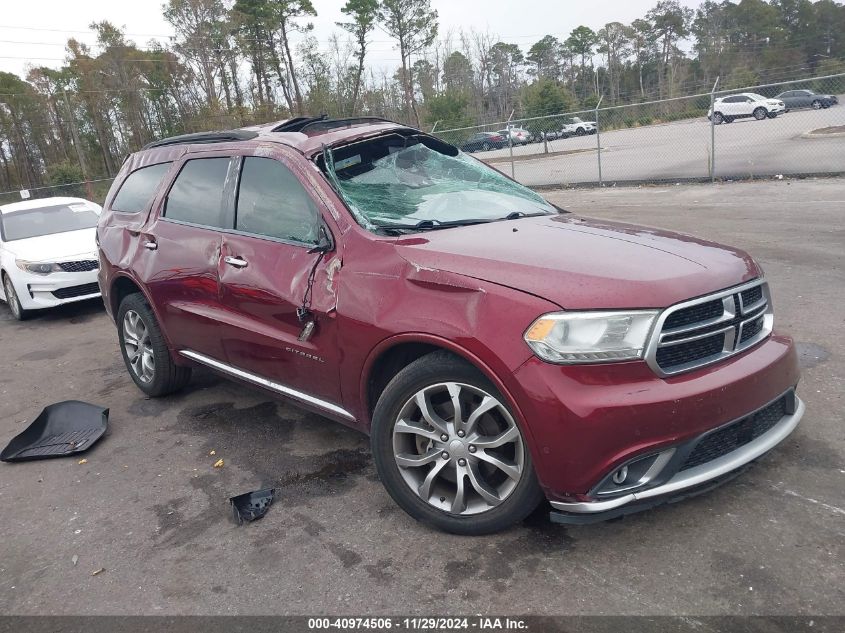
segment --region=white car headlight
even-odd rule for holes
[[[61,272],[62,270],[57,263],[41,262],[32,262],[24,260],[15,260],[17,267],[23,271],[41,275],[46,275],[55,272]]]
[[[575,363],[592,363],[638,359],[642,357],[658,310],[642,311],[566,312],[546,314],[539,318],[529,327],[524,336],[525,341],[540,358],[549,362],[562,364]]]

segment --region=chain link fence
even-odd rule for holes
[[[723,180],[785,175],[845,174],[845,73],[728,90],[715,85],[712,92],[653,101],[588,110],[490,123],[473,127],[436,131],[436,136],[459,147],[524,184],[535,187],[630,183],[654,183],[714,179]],[[716,116],[709,116],[714,104]]]
[[[90,200],[102,205],[114,178],[105,178],[79,182],[35,187],[20,191],[19,190],[0,192],[0,205],[18,202],[24,199],[38,199],[54,197],[76,197]]]
[[[436,136],[459,147],[524,184],[537,188],[552,187],[740,179],[780,176],[845,174],[845,73],[727,90],[715,86],[711,92],[632,104],[586,110],[496,122],[469,127],[434,131]],[[113,178],[105,178],[83,182],[40,186],[27,190],[32,199],[59,196],[82,197],[102,204]],[[0,192],[0,205],[19,201],[23,197],[19,191]],[[768,100],[783,102],[785,112]],[[709,113],[715,105],[715,117]]]

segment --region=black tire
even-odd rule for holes
[[[489,143],[486,142],[482,144],[481,149],[483,151],[489,151],[490,149],[491,148]]]
[[[586,134],[586,132],[584,128],[580,127],[576,129],[576,135],[578,136],[582,136]]]
[[[721,112],[715,112],[712,116],[713,123],[716,125],[720,125],[724,122],[729,122],[728,118],[723,116]]]
[[[178,366],[174,363],[163,335],[151,308],[141,293],[134,293],[125,297],[120,304],[116,320],[121,354],[130,376],[141,391],[152,397],[161,397],[175,392],[183,388],[191,378],[191,368]],[[124,320],[128,311],[132,311],[138,315],[146,328],[154,361],[154,372],[151,380],[144,382],[132,367],[128,356],[126,342],[124,336]]]
[[[758,107],[753,111],[753,115],[755,119],[759,121],[767,119],[768,114],[767,110],[762,107]]]
[[[394,426],[403,407],[420,389],[446,382],[456,382],[482,390],[502,403],[506,402],[496,388],[481,372],[465,361],[447,352],[433,352],[408,365],[393,378],[382,393],[375,408],[371,433],[371,447],[380,479],[394,501],[413,518],[447,532],[464,535],[483,535],[503,530],[527,517],[544,498],[536,477],[528,448],[524,440],[524,433],[520,430],[524,455],[520,480],[505,499],[491,509],[475,514],[454,514],[430,504],[413,491],[402,475],[395,459],[393,439]]]
[[[6,302],[12,314],[16,320],[21,321],[27,320],[31,315],[31,311],[23,309],[10,279],[4,271],[2,274],[2,281],[6,298]]]
[[[822,102],[819,100],[813,100],[811,105],[813,109],[817,110],[822,108]]]

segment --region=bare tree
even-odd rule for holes
[[[341,11],[351,18],[352,22],[337,22],[336,24],[352,35],[356,42],[357,48],[355,54],[358,62],[350,105],[348,111],[350,115],[356,111],[364,68],[369,35],[375,27],[379,14],[379,0],[348,0]]]
[[[413,115],[417,126],[421,125],[413,95],[413,79],[410,69],[410,57],[430,46],[436,37],[438,28],[437,11],[432,9],[429,0],[382,0],[379,12],[379,18],[386,33],[398,41],[402,66],[401,71],[401,79],[403,86],[405,109],[405,115],[409,121]]]

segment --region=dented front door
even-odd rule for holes
[[[242,156],[239,174],[235,230],[224,234],[218,270],[221,303],[230,314],[221,327],[221,338],[229,363],[235,367],[333,404],[340,404],[334,284],[332,279],[341,262],[337,248],[327,253],[314,252],[320,238],[320,227],[324,225],[323,208],[310,189],[299,180],[297,168],[284,155]]]

